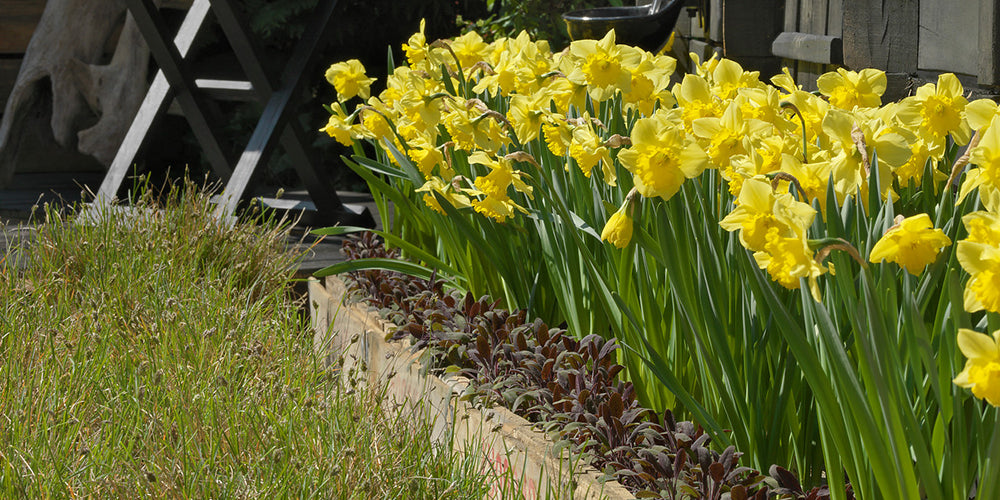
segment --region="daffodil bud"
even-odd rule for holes
[[[602,240],[609,242],[618,248],[624,248],[630,243],[633,232],[633,219],[627,214],[629,203],[627,203],[610,217],[603,230],[601,236]]]

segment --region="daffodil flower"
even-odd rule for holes
[[[586,85],[591,98],[599,102],[609,99],[619,92],[628,92],[631,84],[631,73],[628,68],[637,66],[641,58],[641,52],[633,47],[615,44],[615,32],[612,28],[601,40],[577,40],[570,43],[569,52],[572,57],[564,59],[569,65],[567,77],[576,84]]]
[[[971,129],[975,131],[982,130],[991,124],[1000,113],[1000,109],[995,101],[988,99],[980,99],[971,102],[965,107],[966,119]]]
[[[817,79],[817,86],[821,93],[829,98],[830,104],[839,108],[850,111],[857,107],[867,107],[876,108],[881,105],[881,97],[887,87],[887,78],[883,71],[875,69],[864,69],[859,72],[850,71],[839,67],[836,72],[829,72],[822,75]]]
[[[963,116],[968,101],[963,95],[963,88],[957,77],[951,73],[939,75],[937,84],[928,83],[918,88],[915,95],[901,100],[897,113],[898,118],[910,127],[924,129],[929,135],[941,140],[950,133],[958,144],[967,144],[971,137],[971,128]]]
[[[755,253],[754,258],[760,268],[767,270],[772,279],[788,289],[800,289],[800,279],[805,278],[809,284],[811,294],[816,301],[820,301],[820,293],[817,278],[828,270],[816,261],[806,239],[802,236],[784,237],[778,228],[770,228],[766,234],[764,249]]]
[[[338,95],[338,99],[342,102],[346,101],[356,96],[366,100],[370,97],[370,87],[376,78],[368,78],[365,73],[365,68],[359,60],[355,59],[346,61],[333,64],[326,71],[325,76],[328,82],[333,85]]]
[[[775,193],[769,181],[762,177],[755,177],[745,181],[739,195],[737,207],[719,223],[722,228],[728,231],[740,230],[739,237],[744,247],[752,251],[764,251],[767,243],[767,238],[772,229],[776,229],[778,235],[786,237],[804,237],[807,229],[812,223],[816,213],[810,205],[797,201],[788,193]]]
[[[663,108],[671,108],[675,102],[672,95],[665,90],[669,87],[670,77],[675,71],[676,60],[668,56],[654,56],[647,52],[643,54],[642,58],[638,65],[630,69],[631,75],[631,81],[629,90],[623,94],[623,100],[626,105],[626,109],[635,109],[645,116],[651,115],[658,101]]]
[[[515,95],[511,97],[507,114],[512,125],[516,136],[523,145],[538,137],[543,118],[547,112],[547,106],[550,99],[546,92],[539,92],[532,95]]]
[[[572,129],[572,138],[569,144],[569,154],[575,161],[585,176],[589,178],[593,168],[599,164],[604,166],[603,172],[605,177],[605,182],[613,186],[617,182],[611,163],[610,151],[604,144],[603,140],[597,135],[590,121],[585,119],[581,124]]]
[[[464,70],[472,67],[478,62],[487,59],[489,52],[489,47],[478,33],[474,31],[469,31],[464,34],[452,40],[450,44],[452,50]]]
[[[980,143],[971,153],[970,162],[975,166],[967,172],[964,181],[961,186],[956,204],[962,202],[973,190],[978,188],[981,200],[989,210],[995,212],[1000,211],[1000,127],[994,125],[986,128],[981,137]]]
[[[964,241],[984,244],[996,247],[1000,247],[1000,214],[982,211],[976,211],[963,216],[963,223],[968,233],[967,237]]]
[[[635,186],[641,196],[668,199],[675,194],[686,179],[696,177],[708,166],[708,155],[695,143],[688,139],[679,122],[680,116],[675,112],[669,112],[660,110],[651,117],[637,120],[631,136],[633,146],[618,153],[618,159],[624,167],[634,174]]]
[[[440,165],[442,168],[442,175],[450,176],[454,174],[446,165],[443,152],[433,144],[430,138],[420,135],[409,141],[409,147],[407,154],[426,179],[432,176],[434,168]]]
[[[610,243],[619,249],[624,248],[630,243],[633,232],[633,219],[628,213],[628,207],[631,203],[627,202],[610,217],[601,234],[601,239]]]
[[[963,328],[958,331],[958,346],[967,359],[964,369],[953,379],[953,383],[961,387],[971,389],[974,396],[985,400],[993,406],[1000,406],[1000,330],[994,331],[991,336],[968,329]]]
[[[335,139],[340,143],[346,146],[352,146],[354,139],[361,138],[363,131],[359,125],[350,123],[354,120],[354,115],[347,115],[339,102],[335,102],[330,105],[331,113],[327,125],[318,131],[324,132]]]
[[[677,99],[678,105],[688,132],[692,131],[693,122],[699,118],[720,116],[724,108],[720,107],[719,102],[712,93],[711,88],[707,80],[701,76],[686,74],[680,83],[676,84],[673,89],[673,94]]]
[[[995,312],[1000,312],[1000,246],[982,241],[968,240],[963,240],[958,242],[956,255],[962,268],[970,274],[969,280],[966,284],[964,292],[964,307],[966,311],[973,312],[984,310]],[[978,232],[976,240],[994,237],[990,234],[984,235]]]
[[[729,166],[730,161],[733,156],[745,153],[743,138],[761,135],[772,129],[766,122],[752,119],[744,119],[740,100],[733,100],[725,110],[720,118],[712,117],[700,118],[692,122],[692,129],[695,136],[702,138],[707,145],[707,151],[714,165],[723,169]]]
[[[919,276],[927,265],[934,262],[942,249],[947,246],[951,245],[951,241],[942,230],[934,228],[929,216],[924,213],[899,220],[896,225],[887,231],[872,248],[869,258],[869,262],[878,263],[884,261],[894,262],[905,269],[911,274]]]

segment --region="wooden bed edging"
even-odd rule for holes
[[[366,383],[385,387],[386,394],[385,404],[396,406],[400,411],[429,412],[434,423],[433,438],[440,442],[452,438],[457,449],[475,451],[485,454],[484,473],[492,469],[493,482],[489,499],[516,488],[526,500],[553,498],[589,500],[621,500],[635,498],[619,483],[612,481],[602,483],[598,472],[592,468],[572,463],[567,453],[554,450],[554,443],[527,421],[504,408],[478,408],[459,398],[468,382],[458,377],[443,379],[437,376],[422,374],[418,355],[403,342],[386,342],[386,323],[374,312],[359,304],[344,305],[345,286],[338,277],[329,277],[324,281],[309,279],[309,300],[315,352],[330,365],[342,364],[342,373]]]

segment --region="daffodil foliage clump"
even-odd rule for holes
[[[356,149],[348,164],[367,180],[382,208],[386,241],[424,265],[353,261],[328,272],[383,266],[427,276],[433,271],[459,289],[501,297],[509,308],[524,308],[551,324],[565,323],[571,334],[613,336],[625,347],[619,355],[643,405],[682,413],[704,426],[717,446],[735,445],[758,470],[772,463],[788,464],[811,485],[827,483],[834,498],[842,498],[848,481],[860,498],[992,499],[1000,497],[994,478],[1000,477],[1000,342],[1000,126],[993,101],[968,102],[958,78],[947,73],[898,103],[882,103],[887,78],[879,70],[837,70],[819,78],[817,94],[801,90],[787,72],[765,80],[724,58],[698,62],[695,74],[674,75],[675,60],[616,43],[613,31],[601,40],[577,40],[559,54],[524,34],[487,44],[473,32],[451,40],[429,42],[420,31],[404,47],[408,63],[395,68],[380,96],[371,96],[365,70],[356,60],[332,65],[326,75],[339,96],[324,131]]]

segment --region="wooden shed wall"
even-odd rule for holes
[[[27,45],[45,7],[45,0],[0,0],[0,114],[2,114],[7,99],[13,87]]]
[[[843,32],[843,10],[844,0],[785,0],[784,31],[837,37],[841,37]],[[782,67],[788,67],[796,81],[803,85],[806,90],[815,90],[815,80],[821,74],[831,70],[836,66],[817,62],[790,59],[784,58],[782,62]]]
[[[890,78],[886,98],[895,99],[904,96],[912,86],[943,72],[957,73],[968,86],[980,86],[979,90],[994,91],[1000,80],[1000,4],[995,0],[828,0],[785,0],[785,19],[783,36],[797,35],[833,38],[842,45],[843,65],[851,69],[872,67],[885,70]],[[820,64],[806,49],[794,58],[783,58],[783,64],[793,70],[798,82],[808,89],[814,89],[816,75],[837,66]]]

